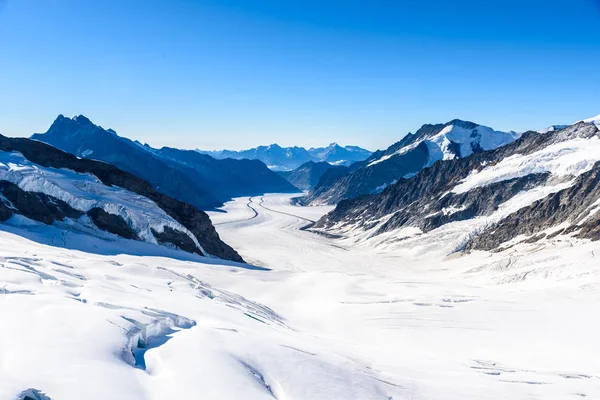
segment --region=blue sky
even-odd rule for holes
[[[458,117],[505,130],[527,130],[591,117],[600,113],[600,3],[595,0],[436,0],[251,0],[142,1],[124,0],[83,1],[75,0],[0,0],[0,132],[13,137],[45,131],[59,113],[69,116],[83,114],[104,127],[115,129],[119,134],[153,144],[193,148],[244,148],[267,144],[318,146],[333,142],[361,145],[371,149],[384,148],[425,123],[445,122]]]

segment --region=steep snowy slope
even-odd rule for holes
[[[146,181],[106,163],[78,158],[46,144],[33,140],[0,136],[0,219],[4,221],[22,221],[22,217],[46,224],[60,223],[66,230],[87,232],[92,235],[107,237],[105,231],[122,238],[163,245],[202,255],[211,255],[237,261],[243,261],[236,252],[220,240],[207,215],[192,206],[157,192]]]
[[[83,158],[95,159],[107,162],[143,178],[152,184],[155,188],[163,193],[203,209],[219,206],[225,201],[237,196],[274,192],[292,193],[298,190],[259,161],[217,160],[209,156],[195,152],[170,148],[157,149],[120,137],[111,129],[106,130],[94,124],[84,116],[78,116],[71,119],[60,115],[45,134],[33,134],[32,139],[41,141]]]
[[[352,165],[345,176],[341,176],[334,180],[327,180],[317,185],[304,200],[304,204],[336,204],[341,200],[367,194],[377,193],[402,178],[407,178],[413,176],[424,168],[431,167],[436,161],[467,157],[471,154],[496,148],[511,142],[518,138],[519,134],[512,132],[501,132],[492,130],[491,128],[460,120],[454,120],[445,124],[425,125],[414,134],[410,133],[401,140],[384,151],[377,151],[365,161]]]
[[[403,179],[378,194],[341,202],[337,208],[318,222],[315,227],[339,234],[361,233],[364,238],[382,235],[391,241],[441,229],[458,221],[471,221],[467,226],[463,224],[460,239],[456,239],[454,251],[465,248],[494,250],[513,239],[535,241],[547,236],[553,237],[561,233],[582,238],[598,239],[600,190],[598,183],[600,176],[600,140],[598,128],[592,124],[582,122],[563,129],[545,133],[527,132],[518,140],[495,150],[478,153],[466,158],[439,162],[409,179]],[[554,232],[547,232],[539,236],[532,236],[550,228],[556,228]]]

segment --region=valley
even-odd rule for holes
[[[415,245],[384,249],[370,242],[355,243],[350,239],[335,240],[300,230],[305,224],[304,218],[314,218],[328,207],[291,207],[285,194],[265,197],[263,204],[276,212],[257,206],[258,218],[218,227],[221,237],[234,245],[243,256],[272,270],[269,281],[236,282],[233,288],[275,309],[300,331],[310,331],[330,348],[380,373],[376,377],[400,388],[400,398],[430,399],[488,398],[492,399],[571,398],[586,395],[592,398],[600,394],[600,381],[597,363],[585,354],[593,354],[598,347],[594,338],[597,322],[588,317],[599,311],[597,292],[600,269],[594,259],[600,248],[597,243],[586,244],[575,253],[569,243],[553,248],[493,255],[483,253],[448,257],[410,254]],[[241,209],[239,201],[226,205],[232,214]],[[577,262],[568,256],[570,252],[577,255]],[[421,238],[424,243],[437,238]]]
[[[20,1],[0,0],[0,70],[0,394],[3,400],[600,400],[600,118],[598,114],[600,11],[595,1],[538,2],[321,0],[317,1]]]
[[[43,391],[52,399],[158,399],[183,397],[188,393],[204,393],[208,398],[283,399],[440,399],[486,398],[491,399],[561,399],[600,396],[600,371],[594,356],[600,348],[596,339],[598,303],[600,272],[595,259],[600,252],[599,242],[511,253],[439,256],[413,253],[416,246],[381,249],[377,243],[325,237],[302,229],[332,208],[291,206],[291,195],[268,195],[234,200],[223,207],[227,212],[209,213],[221,237],[233,245],[250,264],[246,267],[215,259],[183,259],[128,255],[97,255],[27,241],[3,227],[1,271],[0,312],[12,325],[0,333],[0,353],[4,356],[0,398],[10,398],[27,389]],[[422,243],[439,240],[433,234]],[[35,353],[35,366],[28,362]]]
[[[0,331],[0,398],[24,400],[103,400],[109,398],[155,400],[196,395],[222,399],[451,399],[564,399],[600,396],[600,365],[596,362],[600,280],[598,229],[598,126],[581,122],[560,129],[510,136],[512,141],[484,151],[478,129],[461,137],[465,150],[439,139],[448,153],[433,164],[378,191],[330,205],[318,200],[308,207],[297,192],[240,196],[206,212],[161,192],[148,182],[109,164],[71,155],[37,140],[1,137],[0,186],[3,221],[0,225],[0,314],[10,327]],[[369,165],[406,164],[406,154],[429,138],[463,131],[455,122],[424,126],[421,131],[357,167],[326,167],[316,187],[334,182],[348,183],[374,171]],[[85,132],[110,133],[82,118],[63,119],[61,123],[84,125]],[[176,151],[178,167],[210,156]],[[313,166],[292,173],[310,187]],[[154,156],[157,150],[143,146],[141,154]],[[254,161],[270,177],[284,179]]]

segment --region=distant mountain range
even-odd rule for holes
[[[239,160],[229,159],[219,160],[193,150],[183,150],[166,147],[158,149],[118,136],[115,131],[93,124],[89,119],[82,115],[70,118],[60,115],[45,134],[33,134],[32,139],[38,140],[80,157],[104,161],[136,175],[150,182],[156,190],[202,209],[208,209],[217,207],[234,197],[256,195],[271,192],[289,193],[299,191],[294,186],[257,160]]]
[[[223,159],[227,158],[236,159],[254,159],[262,161],[271,169],[277,171],[289,171],[297,168],[308,161],[319,162],[327,162],[333,165],[349,165],[355,162],[367,159],[373,153],[365,149],[355,146],[341,146],[336,143],[332,143],[326,147],[305,149],[304,147],[281,147],[275,143],[268,146],[261,146],[247,150],[237,151],[230,150],[208,151],[198,149],[198,153],[207,154],[218,159]]]
[[[304,204],[335,204],[344,199],[380,192],[388,186],[402,179],[408,179],[438,161],[466,157],[472,154],[496,148],[511,142],[520,136],[514,132],[502,132],[471,122],[456,119],[444,124],[425,124],[414,134],[410,133],[384,151],[377,151],[364,161],[355,163],[345,169],[331,170],[327,171],[319,182],[303,200]]]

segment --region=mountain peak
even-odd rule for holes
[[[452,125],[460,127],[467,129],[473,129],[480,125],[473,122],[463,120],[459,119],[454,119],[445,124],[445,126],[449,126]]]
[[[89,119],[83,115],[78,115],[74,117],[73,116],[73,121],[77,122],[80,124],[89,124],[93,125],[93,124],[90,119]]]
[[[78,125],[91,126],[95,126],[88,118],[83,115],[79,115],[75,116],[72,118],[68,118],[63,115],[64,114],[59,114],[52,125],[53,126],[60,126],[58,125],[77,123]]]

